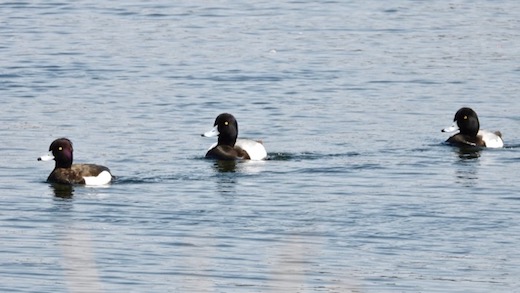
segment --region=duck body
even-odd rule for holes
[[[112,176],[109,168],[101,165],[91,164],[72,164],[73,158],[73,151],[72,142],[66,138],[59,138],[52,142],[49,148],[50,154],[38,158],[39,161],[46,161],[55,160],[55,167],[48,177],[46,182],[75,185],[77,184],[90,185],[104,185],[110,183],[112,180]]]
[[[221,160],[235,160],[239,159],[248,160],[262,160],[267,157],[267,153],[262,143],[257,141],[246,139],[238,139],[238,124],[233,115],[227,113],[223,113],[216,118],[213,129],[203,134],[204,137],[213,137],[218,136],[218,141],[209,148],[205,156],[207,158]]]
[[[464,107],[457,111],[454,117],[453,124],[449,127],[442,129],[442,132],[457,132],[446,140],[446,142],[452,145],[462,147],[476,147],[499,148],[503,147],[504,145],[502,138],[502,134],[498,131],[493,132],[480,129],[480,124],[476,112],[470,108]]]
[[[68,184],[99,185],[106,184],[110,182],[112,178],[109,168],[100,165],[92,164],[74,164],[69,168],[55,168],[47,178],[47,182],[55,183]]]
[[[236,144],[232,147],[228,145],[218,145],[218,143],[214,143],[208,150],[205,157],[213,159],[228,160],[242,159],[247,160],[262,160],[267,157],[267,153],[262,143],[258,141],[247,139],[237,139]]]

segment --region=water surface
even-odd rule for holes
[[[284,2],[198,1],[127,1],[123,4],[104,1],[42,2],[17,1],[0,4],[0,92],[2,98],[0,176],[0,289],[7,292],[513,292],[518,291],[520,224],[518,109],[520,6],[516,1],[452,1],[448,3],[416,1],[379,2],[375,1],[288,1]],[[75,161],[108,165],[118,179],[105,188],[53,187],[44,182],[53,165],[35,161],[55,138],[66,136],[75,143]],[[214,140],[200,137],[220,112],[232,112],[239,120],[240,136],[263,140],[269,154],[269,161],[224,163],[202,158]],[[451,124],[457,108],[468,105],[478,111],[482,128],[503,131],[506,148],[465,153],[441,143],[448,137],[439,130]]]

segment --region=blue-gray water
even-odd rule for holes
[[[0,128],[0,292],[520,292],[520,171],[519,97],[520,87],[520,1],[231,1],[132,1],[16,1],[0,3],[0,90],[2,109]],[[36,161],[54,139],[65,135],[75,143],[75,161],[105,164],[119,178],[109,187],[56,190],[44,181],[54,165]],[[270,160],[223,165],[202,158],[214,140],[199,137],[222,111],[237,116],[241,136],[264,140]],[[456,109],[470,105],[478,112],[482,128],[503,131],[506,148],[465,154],[442,143],[448,137],[439,130],[451,124]]]

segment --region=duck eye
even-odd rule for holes
[[[466,116],[464,116],[463,119],[466,120],[469,118]]]
[[[61,147],[59,147],[58,150],[61,151],[64,149]]]
[[[224,125],[228,126],[230,124],[228,123],[230,122],[226,121],[225,120]]]

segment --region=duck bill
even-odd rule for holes
[[[48,155],[44,155],[38,158],[37,160],[40,161],[50,161],[54,160],[55,157],[51,154],[46,154]]]
[[[450,126],[441,130],[442,132],[446,132],[449,133],[454,132],[459,130],[459,128],[457,124],[457,121],[453,121],[455,122]]]
[[[209,131],[202,134],[202,136],[207,137],[215,137],[219,135],[220,134],[218,130],[218,126],[216,125],[214,128]]]

